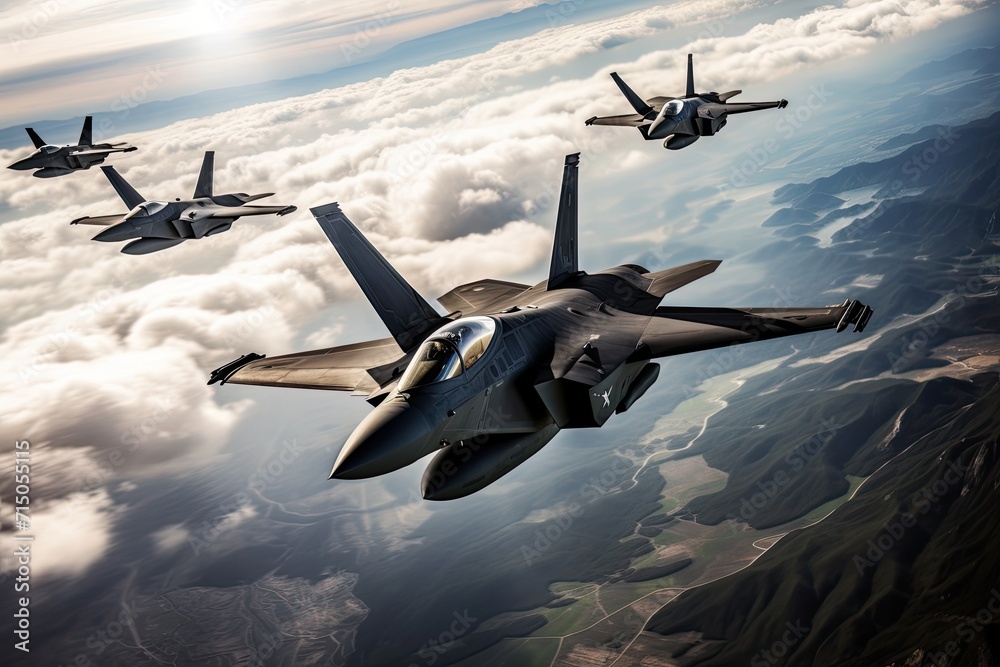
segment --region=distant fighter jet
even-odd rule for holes
[[[677,150],[693,144],[699,137],[713,135],[726,125],[728,115],[772,108],[784,108],[788,103],[784,99],[773,102],[727,103],[729,99],[741,93],[741,89],[722,93],[695,93],[692,54],[688,54],[686,91],[683,98],[657,97],[643,100],[613,71],[611,76],[637,113],[605,117],[593,117],[585,121],[586,125],[600,125],[636,127],[646,140],[664,140],[664,147],[671,150]]]
[[[157,201],[147,200],[128,184],[122,176],[111,166],[101,168],[121,198],[130,209],[128,213],[74,219],[70,224],[112,225],[92,238],[97,241],[112,242],[136,239],[122,248],[121,252],[134,255],[151,253],[177,245],[186,240],[201,238],[228,231],[236,219],[245,216],[271,214],[282,216],[296,210],[296,206],[246,206],[248,202],[271,196],[275,193],[249,195],[244,193],[213,195],[214,151],[206,151],[199,177],[192,199],[169,201]]]
[[[102,164],[109,155],[116,152],[129,152],[137,150],[135,146],[125,143],[109,143],[93,144],[92,133],[92,116],[86,116],[78,145],[57,146],[46,144],[32,128],[25,128],[36,149],[30,156],[16,161],[7,167],[11,170],[36,170],[33,175],[40,178],[50,178],[86,169],[95,164]]]
[[[231,383],[350,391],[365,396],[374,407],[347,440],[333,466],[331,478],[358,479],[390,473],[437,451],[422,477],[423,498],[436,500],[461,498],[487,486],[536,453],[562,429],[600,427],[614,413],[626,412],[656,381],[660,368],[652,359],[826,329],[863,331],[873,310],[853,299],[841,305],[812,308],[734,308],[659,306],[662,296],[713,272],[721,262],[709,259],[655,272],[630,263],[590,274],[577,269],[578,153],[566,157],[549,277],[534,286],[487,279],[459,286],[438,299],[450,313],[439,315],[385,260],[333,202],[311,211],[393,336],[389,338],[269,358],[250,353],[211,372],[209,383]]]

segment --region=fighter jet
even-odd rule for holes
[[[130,209],[127,214],[116,214],[74,219],[70,224],[112,225],[92,238],[97,241],[112,242],[136,239],[122,248],[121,253],[134,255],[147,254],[177,245],[188,239],[197,239],[228,231],[236,219],[243,216],[271,214],[282,216],[297,210],[293,205],[247,206],[249,202],[271,196],[275,193],[250,195],[243,193],[214,195],[213,187],[214,151],[206,151],[192,199],[169,201],[146,200],[111,166],[101,168],[121,198]]]
[[[873,310],[853,299],[838,305],[810,308],[731,308],[660,305],[663,296],[715,271],[721,261],[705,260],[654,272],[630,263],[589,274],[578,268],[578,153],[566,156],[549,276],[534,286],[489,279],[464,284],[437,298],[448,313],[443,315],[430,306],[371,245],[334,202],[311,211],[392,335],[388,338],[268,358],[253,352],[212,371],[209,382],[351,391],[365,396],[373,408],[346,441],[332,468],[331,478],[358,479],[387,474],[436,451],[421,480],[424,499],[456,499],[485,488],[536,453],[562,429],[601,427],[613,414],[627,412],[657,380],[661,368],[654,360],[674,355],[828,329],[864,331]]]
[[[741,89],[722,93],[695,93],[692,54],[688,54],[686,92],[683,98],[665,97],[661,96],[643,100],[613,71],[611,76],[637,113],[605,117],[594,116],[585,121],[585,125],[635,126],[646,140],[664,140],[664,147],[671,150],[677,150],[693,144],[699,137],[713,135],[726,125],[728,115],[772,108],[785,108],[789,102],[783,99],[772,102],[728,103],[729,99],[741,93]]]
[[[111,153],[136,151],[136,147],[126,143],[107,143],[93,144],[92,133],[92,116],[86,116],[78,145],[57,146],[46,144],[32,128],[25,128],[36,150],[29,156],[16,161],[7,167],[11,170],[36,170],[33,175],[40,178],[50,178],[86,169],[95,164],[102,164]]]

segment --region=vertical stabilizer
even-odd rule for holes
[[[195,198],[211,197],[213,193],[214,151],[206,151],[199,176],[193,196]]]
[[[102,166],[101,168],[116,191],[130,210],[146,201],[131,185],[127,183],[123,177],[117,172],[113,166]]]
[[[696,94],[694,82],[693,67],[693,55],[688,53],[687,68],[687,80],[685,97],[687,98],[694,97]]]
[[[46,145],[44,141],[41,138],[31,127],[25,128],[27,133],[33,144],[36,149]]]
[[[644,116],[649,114],[655,110],[651,106],[630,88],[616,72],[611,72],[611,76],[620,90],[627,99],[636,112]]]
[[[566,155],[556,224],[556,228],[547,289],[556,289],[567,279],[578,272],[578,175],[579,153]]]
[[[337,203],[331,203],[310,210],[368,299],[400,347],[405,351],[413,349],[432,331],[448,321],[438,313],[411,287],[344,214]]]
[[[78,144],[81,146],[93,146],[92,129],[92,116],[87,115],[85,118]]]

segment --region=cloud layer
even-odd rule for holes
[[[277,192],[274,201],[298,204],[300,212],[282,219],[259,218],[238,221],[231,232],[146,257],[123,256],[116,246],[89,242],[94,229],[66,225],[71,218],[125,210],[99,173],[87,172],[49,181],[10,172],[0,175],[0,246],[3,335],[0,339],[0,369],[9,380],[0,396],[0,417],[15,437],[30,439],[39,450],[38,489],[57,519],[60,500],[79,493],[100,500],[103,487],[122,480],[173,473],[219,454],[250,403],[222,403],[217,388],[204,386],[208,370],[244,352],[284,353],[306,340],[311,346],[348,342],[339,323],[316,324],[315,315],[335,304],[360,298],[359,290],[305,208],[336,200],[416,288],[431,298],[459,284],[486,277],[509,278],[540,270],[549,252],[551,218],[563,154],[582,150],[589,179],[614,170],[642,174],[647,154],[661,149],[622,129],[584,127],[584,117],[627,111],[606,73],[616,68],[638,89],[664,95],[662,81],[683,81],[684,53],[698,53],[699,89],[767,82],[813,64],[860,55],[882,40],[905,38],[982,5],[975,0],[851,2],[756,26],[738,37],[701,36],[691,44],[646,54],[634,62],[608,63],[579,77],[570,67],[579,59],[681,25],[702,25],[751,6],[738,0],[681,3],[582,25],[555,26],[529,38],[503,43],[483,53],[301,97],[252,106],[127,137],[141,149],[116,163],[136,189],[154,199],[189,195],[204,149],[217,150],[216,191]],[[13,161],[16,151],[0,151],[0,161]],[[171,532],[158,541],[163,547],[177,536]],[[93,514],[106,510],[96,499]]]

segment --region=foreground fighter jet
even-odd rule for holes
[[[134,255],[147,254],[177,245],[186,240],[206,237],[228,231],[236,219],[243,216],[271,214],[282,216],[297,210],[295,206],[246,206],[249,202],[274,195],[270,193],[250,195],[244,193],[213,195],[214,151],[206,151],[192,200],[158,201],[147,200],[131,187],[112,166],[101,168],[121,198],[130,209],[128,213],[74,219],[70,224],[112,225],[95,236],[92,240],[110,242],[136,239],[122,248],[121,252]]]
[[[135,146],[125,143],[107,143],[93,144],[92,133],[92,116],[86,116],[78,145],[57,146],[46,144],[32,128],[25,128],[36,150],[29,156],[14,162],[7,168],[17,170],[36,170],[33,175],[42,178],[49,178],[87,169],[92,165],[103,163],[110,154],[117,152],[129,152],[137,150]]]
[[[629,263],[588,275],[577,265],[577,153],[566,157],[549,277],[534,286],[488,279],[459,286],[438,299],[450,313],[439,315],[385,260],[333,202],[311,211],[393,336],[389,338],[269,358],[250,353],[211,372],[209,383],[231,383],[354,391],[375,406],[349,437],[333,466],[331,477],[346,479],[367,478],[394,471],[436,451],[422,479],[423,498],[435,500],[460,498],[488,486],[541,449],[560,429],[599,427],[614,413],[626,412],[659,377],[657,358],[825,329],[864,331],[873,310],[855,300],[820,308],[703,308],[658,305],[664,295],[714,271],[721,262],[704,260],[656,272]]]
[[[585,125],[600,125],[636,127],[646,140],[664,140],[664,147],[671,150],[681,149],[697,141],[700,136],[712,136],[726,124],[728,115],[772,108],[785,108],[787,100],[771,102],[727,103],[729,99],[741,93],[741,89],[722,93],[695,93],[692,54],[688,54],[686,91],[683,98],[657,97],[643,100],[613,71],[611,76],[637,113],[605,117],[595,116],[585,121]]]

